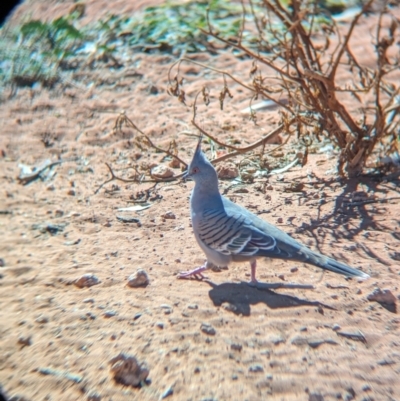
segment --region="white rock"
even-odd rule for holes
[[[136,357],[128,355],[124,353],[120,353],[120,354],[110,360],[111,368],[111,372],[116,382],[128,386],[139,386],[139,384],[147,378],[149,374],[149,370],[145,364],[139,364]]]
[[[142,269],[138,269],[137,272],[129,276],[128,281],[128,286],[134,288],[147,286],[149,283],[149,279],[148,275],[146,271]]]
[[[91,273],[87,273],[85,274],[76,280],[75,280],[74,284],[78,287],[80,288],[89,287],[96,285],[100,283],[100,281],[97,276]]]
[[[173,171],[170,167],[163,165],[158,165],[151,170],[151,175],[152,175],[158,178],[169,178],[174,176],[174,172]]]
[[[216,332],[215,328],[211,325],[207,323],[202,323],[200,329],[203,333],[210,335],[215,335],[216,333]]]
[[[162,218],[167,219],[176,219],[176,215],[171,211],[166,212],[163,216],[162,214]]]

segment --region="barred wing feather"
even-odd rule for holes
[[[199,234],[201,241],[210,248],[226,255],[234,255],[251,256],[263,251],[265,252],[270,251],[273,253],[280,251],[276,247],[276,240],[271,236],[264,233],[256,228],[242,214],[227,215],[224,210],[208,210],[203,213],[203,218],[199,227]]]

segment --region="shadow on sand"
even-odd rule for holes
[[[277,293],[267,288],[259,288],[251,286],[246,283],[224,283],[217,285],[207,280],[205,282],[212,287],[209,293],[210,298],[215,306],[220,306],[224,303],[229,303],[228,310],[237,315],[250,316],[251,310],[251,305],[263,303],[271,309],[290,308],[302,306],[312,306],[321,307],[334,310],[334,308],[316,301],[308,301],[296,297]]]
[[[352,240],[359,234],[370,230],[390,233],[395,243],[400,241],[400,235],[386,226],[380,221],[386,214],[390,203],[400,202],[400,186],[399,173],[390,177],[378,174],[348,179],[336,179],[329,181],[320,180],[319,184],[323,187],[329,187],[334,183],[340,182],[342,186],[342,194],[334,197],[334,204],[331,212],[321,215],[321,204],[317,205],[310,204],[310,208],[316,206],[318,210],[318,215],[316,219],[311,219],[309,224],[304,223],[296,229],[296,233],[305,233],[313,238],[317,249],[321,252],[320,245],[331,236],[336,240],[341,238]],[[386,266],[391,266],[364,242],[355,244],[355,251],[360,254],[365,254],[379,263]],[[395,183],[397,187],[388,187],[387,182]],[[345,255],[340,255],[343,261],[347,261]],[[390,198],[389,193],[396,194]],[[396,221],[400,224],[400,219]],[[379,199],[375,198],[378,194]]]

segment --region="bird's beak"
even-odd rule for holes
[[[186,170],[186,171],[182,177],[182,178],[184,181],[191,180],[191,175],[189,174],[189,170]]]

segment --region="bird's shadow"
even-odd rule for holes
[[[311,218],[309,223],[304,223],[294,231],[297,233],[305,233],[315,240],[315,245],[320,253],[322,243],[331,236],[333,241],[344,239],[352,241],[360,234],[369,230],[389,233],[395,240],[400,241],[400,236],[382,222],[389,206],[389,201],[396,202],[399,197],[395,196],[390,199],[387,194],[395,192],[400,195],[400,171],[389,175],[377,174],[365,175],[349,179],[319,180],[320,189],[328,188],[335,183],[342,183],[342,194],[334,196],[334,204],[331,211],[325,214],[321,213],[321,203],[317,208],[318,214],[317,218]],[[355,242],[355,251],[361,255],[365,254],[379,263],[386,266],[391,265],[364,243]],[[382,180],[397,184],[397,187],[388,187]],[[309,205],[312,199],[306,198],[305,205]],[[355,199],[353,202],[353,197],[360,197],[361,201]],[[380,199],[374,197],[378,194],[381,194]],[[346,260],[345,255],[340,255],[342,259]],[[376,207],[370,207],[371,204]]]
[[[316,301],[308,301],[293,296],[280,294],[273,291],[267,288],[259,288],[251,286],[247,283],[223,283],[218,285],[208,280],[204,280],[212,287],[209,292],[209,296],[215,306],[220,306],[224,303],[228,303],[226,309],[237,315],[250,316],[251,312],[251,305],[262,303],[272,309],[289,308],[303,306],[314,306],[321,307],[333,310],[334,308]]]

